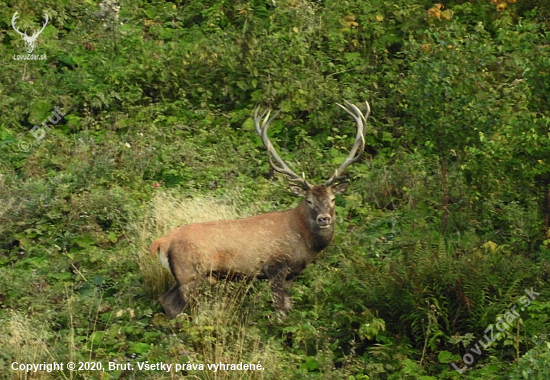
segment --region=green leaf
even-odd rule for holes
[[[48,102],[41,100],[33,104],[28,119],[31,124],[39,124],[46,120],[48,116],[51,116],[52,112],[52,108]]]
[[[148,352],[150,349],[150,344],[144,343],[136,343],[130,342],[130,350],[132,353],[141,354]]]
[[[99,346],[101,343],[105,335],[105,331],[94,331],[90,336],[89,341],[95,346]]]
[[[71,279],[72,275],[70,272],[62,272],[58,273],[48,274],[49,277],[63,281]]]
[[[318,370],[320,367],[318,361],[313,357],[309,356],[305,358],[305,368],[310,372]]]
[[[453,355],[451,352],[447,351],[440,351],[438,355],[438,361],[441,363],[450,363],[452,359],[451,359]]]

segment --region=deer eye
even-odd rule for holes
[[[307,199],[307,203],[310,205],[314,204],[313,203],[310,199]]]
[[[335,200],[335,197],[331,197],[330,200],[332,202],[336,201]]]

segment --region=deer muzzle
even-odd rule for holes
[[[330,227],[331,223],[331,216],[327,214],[320,214],[317,218],[316,220],[317,224],[320,228],[325,228]]]

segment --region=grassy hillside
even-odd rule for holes
[[[190,1],[0,1],[0,348],[0,379],[154,379],[182,377],[201,379],[537,379],[550,375],[550,22],[550,6],[546,0],[452,0],[441,4],[420,0],[376,1],[229,0]],[[199,300],[186,314],[168,321],[157,299],[172,282],[172,276],[148,256],[148,244],[174,227],[188,223],[242,217],[293,207],[300,201],[290,195],[286,179],[270,170],[267,154],[254,130],[252,117],[255,106],[282,110],[269,135],[290,167],[317,184],[329,177],[348,155],[356,131],[352,119],[335,104],[345,100],[360,104],[367,99],[371,106],[364,157],[347,171],[352,184],[346,194],[337,198],[337,227],[333,242],[292,286],[293,310],[285,321],[278,320],[272,308],[268,283],[257,281],[202,283]],[[48,20],[31,53],[46,58],[26,60],[26,44],[11,24],[16,11],[15,27],[29,36]],[[18,364],[65,363],[64,370],[21,371]],[[262,370],[207,369],[208,364],[239,364],[261,364]],[[67,370],[68,361],[101,363],[102,369]],[[171,370],[144,369],[144,362],[171,364]],[[498,337],[488,345],[486,336],[492,330]]]

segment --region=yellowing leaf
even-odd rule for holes
[[[507,5],[507,3],[501,3],[497,5],[496,8],[497,11],[504,11],[506,9]]]
[[[339,19],[340,24],[349,28],[357,27],[359,24],[354,20],[356,20],[356,16],[354,15],[348,15],[341,19]]]
[[[484,248],[488,250],[492,253],[493,253],[497,250],[495,249],[499,246],[497,244],[491,241],[488,241],[482,245],[482,248]]]
[[[299,29],[297,27],[293,27],[292,29],[295,33],[299,33]]]
[[[453,11],[449,9],[445,10],[446,11],[441,12],[441,16],[447,20],[450,20],[453,14]]]
[[[384,18],[382,15],[376,15],[375,18],[376,21],[381,22],[385,19]]]
[[[431,8],[427,11],[428,17],[429,18],[436,18],[439,20],[441,20],[441,10],[443,7],[443,5],[439,3],[437,3]]]

